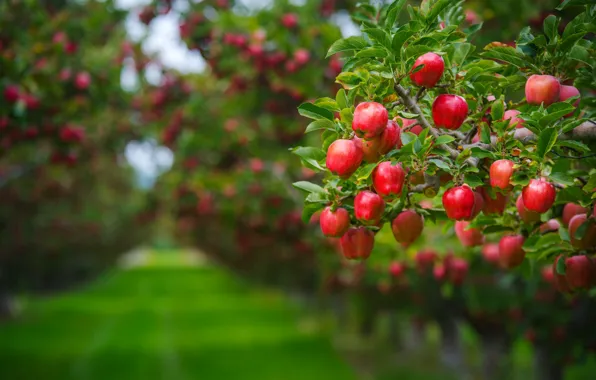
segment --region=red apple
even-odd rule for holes
[[[468,228],[470,222],[466,221],[456,221],[455,226],[455,232],[462,245],[465,247],[471,247],[481,245],[484,241],[484,237],[482,233],[479,229],[473,228]]]
[[[499,256],[499,245],[494,243],[487,243],[489,244],[485,244],[482,248],[482,254],[484,259],[489,263],[494,264],[498,263],[500,259]]]
[[[390,263],[389,270],[390,274],[394,277],[398,277],[405,271],[405,267],[402,263],[395,261]]]
[[[423,273],[427,272],[431,268],[435,265],[434,264],[438,257],[437,253],[431,250],[425,249],[427,250],[422,250],[417,253],[414,258],[418,272]]]
[[[510,185],[510,180],[513,173],[513,169],[514,163],[510,160],[505,159],[501,159],[496,161],[491,164],[490,171],[490,183],[492,187],[496,187],[502,189],[508,189]]]
[[[442,202],[448,218],[456,220],[470,220],[473,214],[475,203],[475,195],[473,190],[468,185],[464,184],[465,185],[453,187],[445,191],[442,198]]]
[[[464,258],[454,257],[449,264],[448,272],[449,276],[449,280],[455,285],[460,285],[463,283],[466,276],[468,272],[469,267],[467,262]]]
[[[438,282],[443,281],[446,277],[447,273],[447,269],[445,265],[446,264],[440,263],[436,265],[435,265],[433,269],[433,276]]]
[[[568,203],[564,206],[562,214],[562,221],[565,226],[569,226],[568,225],[572,217],[579,214],[585,214],[589,211],[587,209],[577,204],[573,203]]]
[[[87,72],[80,72],[78,73],[77,73],[74,80],[74,84],[76,88],[80,90],[84,90],[88,88],[90,86],[91,82],[91,77],[89,73]]]
[[[366,259],[369,257],[374,245],[374,233],[363,226],[357,228],[351,228],[344,234],[340,240],[341,249],[345,258],[350,259]]]
[[[533,105],[539,105],[543,103],[545,107],[558,101],[560,90],[560,84],[558,79],[553,76],[547,75],[532,75],[527,81],[525,87],[525,92],[527,103]]]
[[[388,112],[382,104],[375,102],[361,102],[355,109],[353,117],[352,128],[358,137],[370,139],[380,135],[386,128],[388,120]]]
[[[522,264],[525,257],[525,252],[523,249],[523,245],[525,240],[523,236],[519,235],[509,235],[501,238],[499,245],[499,261],[502,267],[509,269],[516,267]]]
[[[378,148],[378,152],[382,155],[386,154],[393,150],[402,146],[401,139],[401,130],[399,126],[395,121],[389,120],[387,124],[386,128],[382,133],[379,138],[380,142]]]
[[[563,255],[559,255],[555,260],[553,263],[552,267],[552,271],[554,276],[554,283],[556,288],[561,292],[565,293],[569,293],[571,290],[569,283],[567,281],[567,277],[563,273],[563,275],[558,273],[556,268],[558,263],[561,259],[566,261]]]
[[[357,170],[361,163],[363,158],[363,152],[361,147],[352,140],[340,139],[333,142],[329,147],[327,152],[326,165],[331,172],[338,175],[344,179],[348,178]]]
[[[296,27],[298,23],[298,16],[294,13],[287,13],[282,16],[281,21],[282,25],[286,28],[291,29]]]
[[[364,160],[369,163],[373,163],[378,161],[380,157],[379,148],[381,141],[379,137],[369,140],[362,139],[355,136],[353,140],[362,150]]]
[[[403,244],[408,245],[415,241],[421,234],[424,226],[424,218],[412,210],[404,210],[393,220],[391,225],[393,234],[396,240],[397,241]]]
[[[20,96],[20,91],[18,86],[14,85],[9,85],[5,87],[4,92],[4,96],[5,100],[9,103],[14,103],[19,100]]]
[[[354,200],[354,209],[356,218],[364,224],[371,225],[377,225],[380,221],[385,209],[385,203],[379,195],[371,191],[365,190],[358,193]]]
[[[525,223],[529,223],[527,224],[534,223],[540,221],[540,213],[535,212],[527,210],[524,204],[522,195],[520,194],[516,202],[516,206],[521,220]]]
[[[516,116],[521,113],[520,111],[516,110],[508,110],[504,112],[503,120],[509,120],[509,127],[518,129],[524,127],[524,120]]]
[[[567,282],[571,289],[587,289],[591,287],[593,282],[594,268],[594,264],[591,259],[583,255],[579,255],[566,258],[565,263],[566,268],[565,275]]]
[[[556,219],[550,219],[550,220],[542,224],[539,229],[540,233],[544,234],[547,233],[552,232],[556,232],[560,229],[560,224],[558,220]]]
[[[560,88],[559,97],[559,101],[564,101],[572,97],[579,96],[580,96],[580,92],[579,91],[576,87],[572,86],[565,85],[561,85]],[[579,104],[581,99],[577,99],[573,104],[576,109]],[[569,117],[573,115],[574,112],[571,112],[567,114],[566,113],[565,117]]]
[[[569,234],[571,243],[573,247],[580,249],[590,249],[596,247],[596,224],[594,220],[590,221],[588,226],[582,238],[580,239],[576,238],[576,234],[579,227],[585,223],[588,222],[588,218],[586,214],[580,214],[572,217],[569,223]]]
[[[551,208],[554,203],[556,195],[556,191],[553,184],[543,179],[532,179],[528,185],[522,189],[522,193],[523,203],[527,210],[541,213],[545,213]]]
[[[328,237],[340,237],[344,235],[349,228],[350,224],[350,218],[347,210],[343,208],[339,207],[334,211],[328,205],[321,213],[319,219],[320,223],[320,227],[323,234]]]
[[[468,107],[467,103],[463,97],[456,95],[452,95],[440,94],[435,100],[432,106],[432,117],[437,128],[443,128],[451,130],[457,129],[462,125],[466,118],[468,111]]]
[[[441,77],[444,71],[444,61],[442,57],[435,53],[429,52],[417,58],[413,66],[412,70],[416,69],[419,66],[423,65],[423,68],[416,72],[410,73],[410,78],[415,85],[430,88],[434,87]]]
[[[491,191],[485,187],[481,187],[476,190],[482,195],[484,203],[482,210],[485,215],[489,215],[494,214],[502,215],[506,206],[508,201],[508,197],[496,191]],[[493,193],[494,197],[490,194]]]
[[[391,199],[395,197],[400,197],[406,174],[399,162],[394,164],[386,161],[379,164],[372,173],[372,179],[374,188],[377,193],[383,197]]]
[[[546,282],[550,284],[555,284],[555,274],[553,270],[553,266],[551,265],[547,265],[542,268],[541,273],[542,279]]]
[[[475,203],[472,215],[470,219],[473,219],[484,209],[485,205],[484,199],[482,194],[478,191],[474,191],[475,201]]]

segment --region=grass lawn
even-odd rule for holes
[[[115,270],[80,290],[53,298],[32,300],[27,306],[24,313],[17,321],[0,323],[0,379],[72,379],[131,380],[138,379],[273,380],[336,379],[349,380],[355,378],[354,372],[333,349],[327,335],[298,328],[299,313],[280,294],[245,286],[240,281],[214,267],[194,267],[185,265],[182,254],[152,254],[144,266],[126,270]]]

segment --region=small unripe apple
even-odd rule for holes
[[[521,220],[525,223],[534,223],[540,221],[540,213],[535,212],[527,210],[527,209],[524,204],[522,195],[520,194],[516,202],[516,204],[517,210]]]
[[[506,207],[508,200],[508,196],[502,194],[496,191],[492,191],[492,196],[490,190],[484,187],[481,187],[476,190],[482,195],[484,204],[482,210],[485,215],[489,215],[493,214],[502,215]]]
[[[508,189],[510,185],[511,175],[512,177],[514,163],[510,160],[505,159],[501,159],[496,161],[491,164],[490,171],[490,183],[492,187],[496,187],[502,189]]]
[[[547,75],[532,75],[527,81],[525,87],[525,92],[527,103],[533,105],[539,105],[543,103],[545,107],[559,100],[560,86],[559,80],[553,76]]]
[[[560,88],[559,97],[559,101],[564,101],[572,97],[579,96],[580,96],[580,92],[579,91],[576,87],[572,86],[565,85],[561,85]],[[577,99],[573,104],[576,109],[579,104],[581,99]],[[569,117],[573,115],[574,111],[573,111],[563,116],[565,117]]]
[[[551,219],[541,225],[539,229],[540,233],[544,234],[547,233],[552,232],[556,232],[560,229],[560,224],[558,220],[556,219]]]
[[[499,261],[502,267],[509,269],[516,267],[522,264],[525,257],[525,252],[523,249],[523,245],[525,240],[523,236],[519,235],[509,235],[501,238],[499,245]]]
[[[371,191],[365,190],[358,193],[354,200],[354,210],[356,219],[367,225],[377,225],[380,221],[385,209],[385,203],[381,197],[381,196]]]
[[[565,263],[566,268],[565,275],[567,282],[571,289],[587,289],[592,286],[594,274],[594,264],[591,259],[583,255],[579,255],[566,258]]]
[[[435,53],[429,52],[417,58],[413,66],[412,70],[416,69],[419,66],[424,65],[423,68],[416,72],[410,73],[410,78],[412,82],[419,86],[423,86],[427,88],[433,88],[440,79],[444,71],[444,61],[442,57]]]
[[[498,263],[500,259],[499,256],[499,245],[495,243],[487,243],[489,244],[485,244],[482,248],[482,254],[484,259],[489,263],[494,264]]]
[[[387,124],[386,128],[382,133],[379,138],[380,142],[378,148],[378,152],[382,155],[386,154],[395,149],[402,147],[401,138],[401,130],[398,124],[394,120],[389,120]]]
[[[323,234],[328,237],[340,237],[344,235],[350,226],[350,219],[348,211],[344,208],[339,207],[334,211],[328,205],[321,213],[319,219],[320,223],[320,227]]]
[[[361,163],[363,158],[363,152],[361,147],[352,140],[340,139],[333,142],[329,147],[327,152],[326,165],[331,172],[345,179],[348,178],[357,170]]]
[[[521,113],[520,111],[516,110],[508,110],[504,112],[503,120],[509,120],[509,127],[518,129],[524,127],[524,120],[516,116]]]
[[[357,136],[367,139],[371,139],[381,134],[386,128],[388,120],[388,112],[382,104],[375,102],[361,102],[355,109],[353,118],[352,127]]]
[[[369,257],[374,246],[374,233],[363,226],[356,228],[351,228],[344,234],[340,240],[340,243],[343,254],[346,259],[356,259],[363,260]]]
[[[395,261],[390,263],[389,270],[390,274],[394,277],[398,277],[405,271],[405,267],[402,263]]]
[[[484,241],[484,237],[481,230],[474,228],[468,228],[470,221],[455,221],[455,231],[456,235],[464,247],[471,247],[481,245]]]
[[[390,198],[399,197],[401,194],[406,174],[400,163],[394,164],[390,162],[382,162],[376,167],[372,173],[372,179],[374,188],[377,193],[378,194],[385,198]]]
[[[456,220],[470,220],[473,214],[475,203],[475,195],[473,190],[468,185],[464,184],[465,185],[453,187],[445,191],[442,198],[442,202],[448,218]]]
[[[528,185],[522,189],[522,193],[523,203],[527,210],[541,213],[545,213],[551,208],[554,203],[556,195],[556,191],[553,184],[543,179],[532,179]]]
[[[432,107],[432,117],[437,128],[443,128],[451,130],[457,129],[462,125],[466,118],[468,111],[468,105],[463,97],[456,95],[451,95],[441,94],[434,100]]]
[[[562,221],[565,226],[568,226],[570,221],[573,216],[580,214],[585,214],[589,211],[588,210],[580,205],[573,203],[568,203],[564,206],[562,214]]]
[[[408,245],[412,243],[421,235],[424,225],[424,218],[413,210],[405,210],[398,214],[392,222],[391,226],[393,234],[396,240],[404,245]]]
[[[580,214],[572,217],[569,223],[569,227],[568,227],[570,239],[572,246],[579,249],[590,249],[596,247],[596,223],[592,220],[589,224],[584,234],[581,239],[576,237],[577,231],[579,227],[588,221],[588,218],[586,214]]]

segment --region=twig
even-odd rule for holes
[[[414,99],[415,102],[419,102],[418,101],[423,95],[426,89],[425,87],[420,87]]]
[[[478,128],[477,126],[473,126],[470,131],[466,134],[463,140],[464,144],[469,144],[472,140],[474,136],[478,130]]]

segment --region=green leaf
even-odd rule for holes
[[[401,51],[402,47],[407,40],[415,34],[415,32],[411,30],[407,29],[406,29],[398,31],[393,37],[392,44],[392,51],[398,59],[401,55]]]
[[[358,170],[357,177],[358,180],[365,180],[369,178],[372,172],[375,168],[377,165],[377,163],[372,163],[366,165]]]
[[[430,11],[426,17],[427,22],[428,21],[435,21],[440,14],[450,5],[456,1],[452,0],[439,0],[434,3],[434,4],[430,10]]]
[[[473,188],[477,187],[482,186],[484,185],[484,181],[478,176],[474,174],[470,173],[466,173],[464,177],[465,183],[469,185],[469,186]]]
[[[389,35],[386,31],[382,29],[377,27],[378,28],[366,28],[361,31],[367,34],[372,40],[385,47],[388,49],[391,49],[391,40]]]
[[[362,50],[355,54],[355,57],[360,58],[384,58],[388,56],[389,55],[388,51],[385,48],[371,47]]]
[[[564,0],[559,6],[554,9],[561,10],[562,10],[569,6],[586,5],[593,5],[595,1],[591,0]]]
[[[398,110],[398,115],[405,119],[415,119],[420,115],[416,114],[407,112],[402,110]]]
[[[394,25],[397,20],[400,13],[406,3],[407,0],[399,0],[392,2],[387,9],[385,21],[384,26],[390,28]]]
[[[435,165],[439,168],[444,170],[449,171],[451,170],[450,166],[445,161],[438,159],[429,159],[429,162],[433,163]]]
[[[318,211],[322,210],[325,206],[324,204],[318,203],[306,203],[303,209],[302,216],[302,220],[305,224],[309,223],[312,216]]]
[[[558,136],[557,132],[555,128],[547,128],[541,132],[538,140],[537,147],[537,154],[540,158],[544,158],[548,152],[550,152],[556,141]]]
[[[340,89],[336,94],[336,102],[341,110],[346,109],[344,108],[349,108],[351,105],[345,90],[344,89]]]
[[[491,114],[492,120],[501,120],[503,119],[504,111],[504,103],[502,99],[496,99],[492,104],[491,110]]]
[[[527,58],[523,53],[517,52],[514,48],[510,47],[500,47],[489,46],[484,49],[490,49],[480,55],[485,58],[489,58],[503,61],[511,64],[515,66],[520,68],[524,68],[528,67]]]
[[[468,55],[475,50],[475,48],[472,44],[468,43],[457,43],[459,44],[454,44],[455,48],[454,55],[453,54],[452,64],[455,64],[457,66],[461,66],[464,62]]]
[[[483,231],[484,234],[489,234],[503,232],[507,231],[511,231],[514,230],[510,227],[499,225],[493,225],[495,226],[490,226],[486,227]]]
[[[331,130],[335,130],[335,124],[331,121],[327,119],[320,119],[312,122],[308,125],[305,131],[305,133],[307,133],[318,130],[325,129]]]
[[[560,44],[558,48],[558,51],[564,53],[570,50],[576,43],[582,39],[583,39],[587,32],[583,31],[581,32],[575,33],[566,37],[564,37]]]
[[[571,186],[575,184],[573,177],[571,176],[567,173],[560,172],[550,173],[549,178],[551,179],[555,182],[561,184],[569,186]]]
[[[481,128],[480,132],[481,142],[489,144],[491,143],[491,133],[490,126],[486,125],[485,125]]]
[[[590,147],[587,145],[579,141],[571,140],[561,140],[563,141],[558,141],[557,145],[560,146],[570,148],[578,152],[585,153],[590,151]]]
[[[587,220],[578,227],[574,235],[575,239],[581,240],[583,238],[589,227],[593,222],[591,220]]]
[[[455,139],[453,136],[447,135],[442,135],[438,137],[435,142],[439,145],[449,143],[456,140]]]
[[[316,106],[329,110],[333,112],[339,112],[341,109],[335,100],[328,97],[324,97],[324,98],[317,99],[314,103]]]
[[[326,194],[324,189],[318,185],[315,184],[307,181],[301,181],[291,184],[296,188],[302,190],[306,192],[311,193]]]
[[[299,114],[305,117],[317,120],[318,119],[324,119],[333,120],[333,113],[326,109],[317,106],[311,103],[302,103],[298,108]]]
[[[548,106],[547,111],[547,115],[541,117],[539,122],[541,126],[545,127],[551,124],[555,121],[572,112],[576,109],[574,106],[565,102],[560,102]]]
[[[339,52],[351,51],[356,50],[360,50],[369,45],[364,38],[356,36],[352,36],[345,39],[341,39],[333,43],[329,49],[327,53],[326,58],[330,57],[330,56]]]
[[[417,137],[415,134],[414,134],[410,132],[404,132],[406,133],[401,133],[401,139],[402,143],[404,146],[409,144],[418,138]]]
[[[562,257],[561,258],[557,260],[556,266],[556,270],[557,274],[562,275],[564,276],[566,273],[566,268],[565,259],[566,258]]]
[[[340,83],[346,89],[350,90],[355,88],[361,85],[365,80],[359,75],[355,73],[351,72],[343,72],[338,75],[336,79],[336,83]]]
[[[470,149],[473,157],[481,159],[484,158],[489,158],[493,160],[497,160],[497,156],[492,152],[487,150],[485,150],[479,147],[474,147]]]
[[[592,67],[593,63],[590,57],[590,55],[587,49],[579,45],[574,45],[567,55],[568,58],[581,62],[585,64],[590,67]]]
[[[326,169],[318,162],[324,159],[326,155],[324,151],[320,149],[312,147],[297,147],[292,150],[292,153],[300,157],[309,167],[323,171]]]
[[[557,17],[553,15],[550,15],[544,19],[543,26],[545,35],[546,35],[551,43],[557,39],[558,35],[558,26],[560,21]]]

